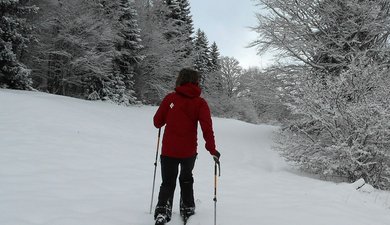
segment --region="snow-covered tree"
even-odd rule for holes
[[[242,68],[239,64],[239,61],[233,57],[229,57],[223,56],[225,57],[221,57],[220,63],[221,69],[223,88],[227,96],[230,98],[237,94],[240,87],[240,82],[239,82],[242,75]]]
[[[121,16],[119,15],[124,13],[123,12],[121,9],[121,4],[122,4],[121,0],[116,1],[108,0],[93,0],[96,1],[98,3],[97,6],[103,9],[104,13],[104,17],[109,19],[110,20],[115,22],[119,19],[117,18]]]
[[[189,58],[189,60],[192,60],[192,55],[194,47],[193,44],[193,40],[192,36],[194,33],[194,27],[192,17],[191,15],[190,4],[188,0],[179,0],[179,4],[181,11],[181,19],[183,22],[183,31],[182,35],[184,36],[185,46],[184,54],[185,58]]]
[[[164,1],[168,8],[165,17],[166,22],[168,26],[165,27],[164,34],[167,39],[174,47],[174,51],[176,55],[177,59],[177,63],[183,66],[190,66],[193,60],[191,55],[193,47],[192,42],[192,36],[193,30],[192,19],[190,13],[189,5],[188,1],[178,0],[166,0]]]
[[[189,2],[188,0],[178,0],[180,8],[181,18],[182,22],[183,20],[186,27],[186,31],[191,35],[194,33],[193,20],[192,20],[190,3]]]
[[[290,106],[300,119],[292,122],[282,133],[279,148],[287,159],[298,164],[305,170],[329,177],[338,176],[353,181],[362,178],[374,186],[385,189],[390,189],[390,166],[389,139],[389,103],[388,90],[389,78],[388,57],[389,53],[388,42],[390,27],[389,1],[353,0],[293,1],[259,0],[270,12],[259,16],[259,25],[255,29],[259,34],[259,39],[252,44],[262,50],[276,48],[282,56],[288,56],[290,63],[295,63],[295,69],[289,72],[295,79],[295,89],[291,91],[294,101]]]
[[[219,66],[219,70],[209,71],[206,74],[205,84],[203,88],[205,97],[207,98],[213,115],[221,117],[233,118],[246,121],[248,122],[257,123],[258,119],[257,113],[252,99],[246,94],[244,94],[242,79],[242,69],[239,65],[238,60],[232,57],[228,57],[224,56],[219,58],[217,64]],[[209,68],[215,68],[214,66]]]
[[[217,42],[213,42],[211,46],[210,47],[210,57],[211,71],[219,71],[221,69],[220,60],[220,54],[219,49],[216,43]]]
[[[168,15],[170,11],[166,3],[160,0],[149,1],[145,0],[138,0],[136,3],[140,18],[139,23],[141,30],[142,46],[143,44],[142,54],[145,56],[139,67],[138,74],[139,74],[136,78],[136,92],[139,99],[146,103],[156,104],[159,103],[164,96],[173,89],[177,73],[183,66],[179,61],[180,56],[177,54],[175,42],[167,39],[166,32],[172,29],[172,20],[168,19],[166,15]]]
[[[39,25],[39,37],[38,50],[35,54],[37,70],[45,84],[41,87],[52,93],[91,99],[104,99],[106,96],[106,88],[112,74],[112,63],[115,51],[114,44],[114,36],[115,32],[111,22],[105,17],[104,9],[98,2],[82,0],[69,0],[67,1],[60,1],[46,11],[48,15]]]
[[[180,5],[179,0],[165,0],[166,5],[167,5],[169,10],[166,16],[170,19],[172,19],[174,20],[174,24],[179,26],[183,25],[182,14]],[[178,35],[181,33],[174,33],[175,32],[179,32],[179,30],[175,31],[170,31],[175,34],[172,35]]]
[[[26,67],[21,61],[21,59],[32,39],[31,32],[32,34],[32,26],[27,20],[27,16],[38,11],[37,7],[29,5],[29,1],[23,0],[2,0],[0,3],[0,86],[3,86],[16,89],[31,89],[32,81],[30,77],[31,70]]]
[[[209,47],[210,51],[209,56],[210,56],[209,65],[209,70],[206,75],[205,74],[206,78],[204,89],[205,92],[208,92],[218,98],[219,97],[224,94],[223,89],[222,74],[220,70],[221,69],[220,62],[220,55],[219,50],[217,45],[214,41],[213,44]]]
[[[210,50],[208,45],[209,45],[207,37],[204,31],[198,29],[195,35],[194,46],[195,61],[194,62],[194,68],[201,73],[201,85],[204,85],[205,83],[207,73],[210,71]]]
[[[162,0],[136,0],[137,10],[140,16],[139,23],[141,30],[142,45],[144,46],[142,53],[145,57],[137,71],[138,75],[136,78],[135,85],[137,95],[142,101],[150,103],[159,103],[162,97],[173,88],[177,73],[182,67],[190,67],[193,62],[193,47],[191,35],[193,31],[192,19],[190,15],[190,9],[188,1],[180,0],[172,0],[168,1]]]
[[[258,15],[259,25],[253,29],[259,34],[259,38],[251,44],[256,46],[260,53],[272,48],[277,49],[281,56],[289,57],[299,63],[304,63],[311,68],[321,70],[325,70],[329,75],[334,72],[340,73],[343,67],[348,65],[351,60],[351,53],[361,50],[366,50],[370,49],[370,54],[376,54],[376,46],[381,46],[386,42],[388,35],[385,31],[390,27],[386,24],[388,19],[386,11],[389,7],[388,1],[354,0],[325,0],[313,2],[308,0],[294,1],[257,0],[266,7],[271,10],[270,14]]]
[[[264,123],[279,123],[291,118],[291,114],[287,107],[284,103],[286,103],[288,99],[286,99],[285,94],[288,90],[288,84],[285,83],[284,79],[281,75],[282,71],[276,68],[271,67],[263,70],[257,67],[252,67],[243,70],[242,75],[239,80],[240,84],[239,95],[244,96],[251,99],[260,121]]]
[[[347,69],[337,77],[330,78],[325,75],[326,89],[316,83],[325,81],[323,77],[320,81],[309,77],[304,78],[299,86],[301,90],[300,94],[304,93],[303,98],[296,99],[297,103],[291,107],[295,114],[303,115],[302,119],[291,124],[282,137],[286,139],[282,143],[283,154],[287,159],[297,163],[307,170],[326,176],[340,176],[352,181],[362,178],[367,182],[377,187],[388,189],[390,184],[390,157],[389,144],[390,126],[389,87],[390,80],[386,74],[389,72],[387,66],[377,64],[368,59],[357,57],[351,63]]]
[[[117,51],[116,56],[114,59],[114,66],[113,79],[110,80],[113,92],[108,94],[117,102],[122,102],[125,104],[134,103],[136,102],[134,86],[135,67],[140,63],[143,58],[140,52],[143,47],[141,44],[140,31],[137,20],[138,16],[134,4],[127,0],[121,0],[119,7],[119,31],[115,46]]]

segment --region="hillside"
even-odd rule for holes
[[[0,89],[0,225],[150,225],[154,223],[149,211],[157,137],[157,131],[151,123],[156,107],[124,107],[102,102],[93,102],[36,92],[29,92]],[[358,191],[353,184],[326,182],[306,176],[286,165],[272,149],[272,132],[278,128],[265,125],[254,125],[230,119],[214,118],[215,133],[218,149],[222,154],[221,161],[221,176],[218,181],[218,225],[227,225],[386,225],[390,223],[390,192],[367,189]],[[199,155],[194,169],[197,212],[188,225],[213,225],[213,160],[204,147],[203,136],[199,135]],[[178,211],[178,191],[175,197],[173,221],[169,225],[181,224]],[[155,203],[161,174],[157,173]]]

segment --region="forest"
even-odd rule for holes
[[[208,97],[214,115],[235,118],[257,123],[261,117],[265,120],[275,122],[282,119],[282,115],[275,115],[277,108],[282,107],[276,96],[275,88],[263,84],[267,80],[258,75],[264,73],[258,68],[242,69],[238,60],[231,56],[221,56],[217,43],[209,41],[205,32],[200,29],[195,30],[188,0],[173,0],[169,1],[153,0],[118,1],[90,0],[33,0],[29,1],[2,1],[2,12],[8,9],[9,17],[2,24],[7,27],[3,32],[4,39],[13,39],[2,50],[5,57],[0,63],[10,67],[1,71],[0,86],[21,89],[33,89],[50,93],[85,99],[109,101],[122,105],[145,104],[157,105],[167,93],[172,91],[179,69],[187,67],[194,68],[202,74],[201,85],[204,95]],[[259,84],[267,90],[260,90],[268,95],[260,100],[258,96]],[[286,108],[282,113],[288,112]]]

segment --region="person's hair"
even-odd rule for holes
[[[176,81],[176,87],[183,85],[187,83],[191,83],[198,84],[199,82],[199,72],[195,70],[189,68],[185,68],[181,70],[180,71]]]

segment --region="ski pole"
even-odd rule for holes
[[[159,147],[160,140],[161,128],[159,128],[158,135],[157,146],[155,159],[154,166],[153,184],[152,188],[151,203],[150,208],[150,212],[149,212],[151,215],[152,211],[153,203],[154,193],[155,183],[156,173],[157,163]]]
[[[214,225],[216,225],[216,215],[217,213],[216,214],[217,209],[216,211],[217,199],[217,167],[218,165],[219,175],[220,177],[220,164],[219,160],[218,163],[216,160],[214,167],[214,200],[213,198],[214,204]]]

